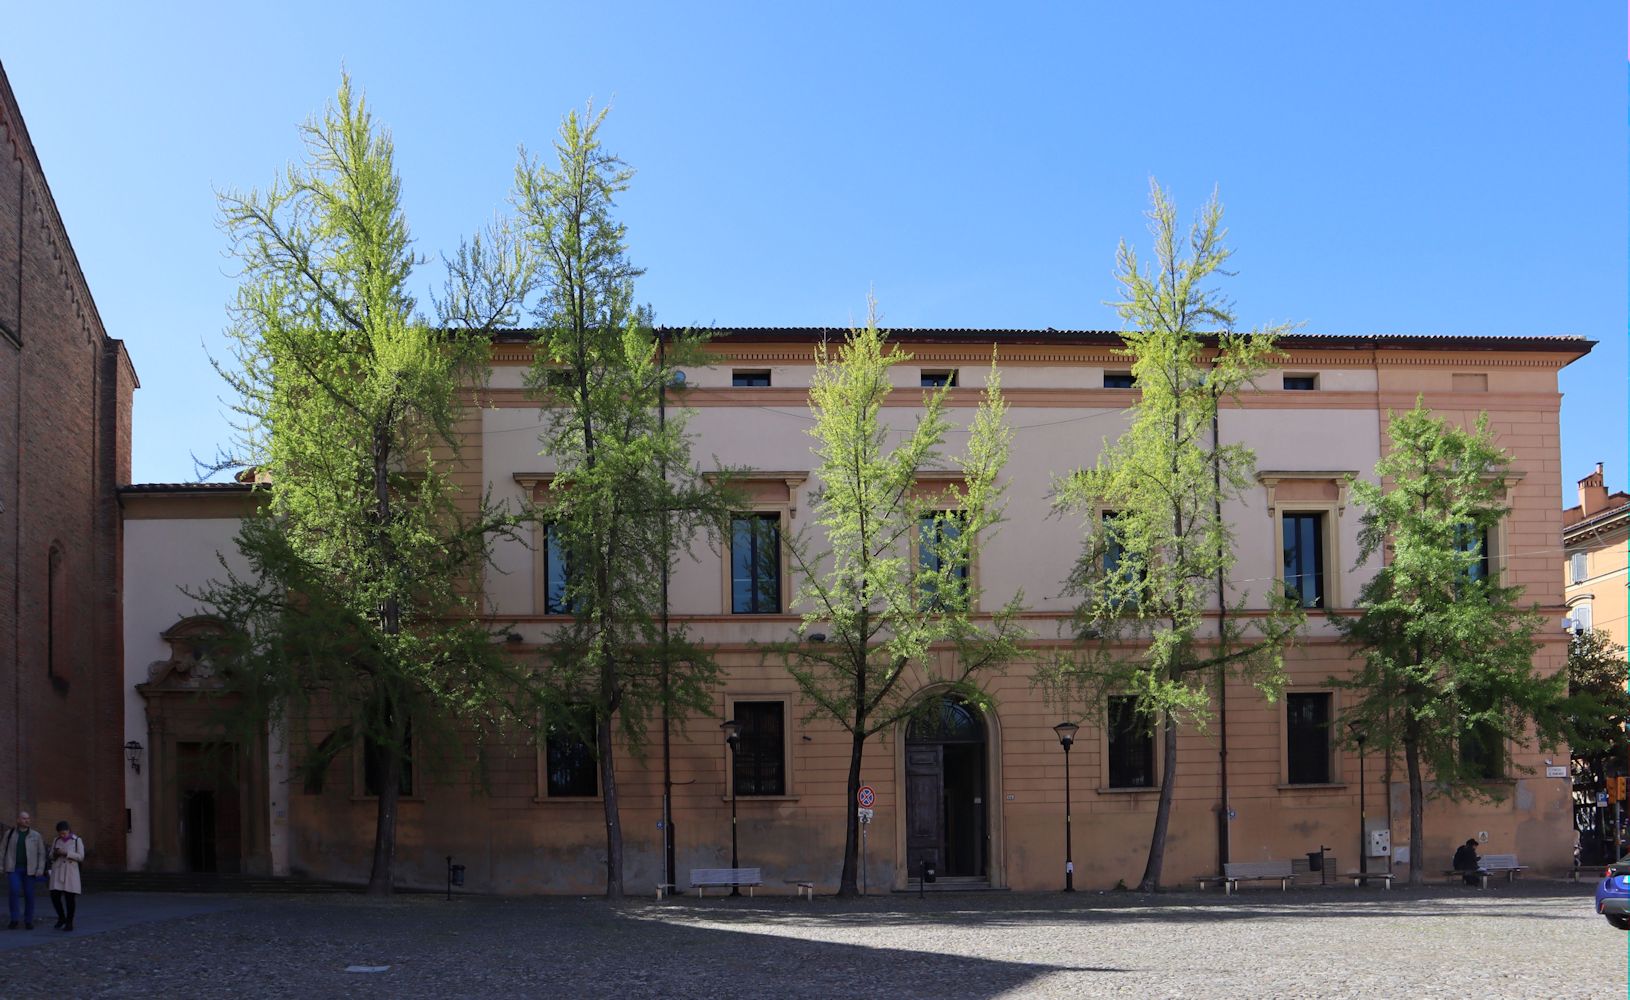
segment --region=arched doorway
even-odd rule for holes
[[[940,697],[935,708],[911,721],[904,740],[907,878],[916,878],[925,860],[934,864],[940,877],[984,879],[989,875],[989,833],[987,797],[987,729],[979,712],[958,698]]]

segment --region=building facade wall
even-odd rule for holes
[[[121,523],[115,500],[116,485],[129,479],[129,427],[135,375],[121,342],[107,338],[8,83],[0,71],[0,564],[0,657],[8,664],[0,700],[5,763],[0,766],[0,802],[6,810],[29,809],[44,823],[68,818],[92,846],[92,865],[122,866],[126,820],[122,791],[119,555]]]
[[[1274,371],[1221,417],[1222,434],[1254,447],[1264,482],[1227,508],[1239,551],[1232,596],[1257,607],[1277,577],[1278,523],[1272,509],[1308,506],[1307,482],[1330,484],[1349,474],[1369,479],[1384,447],[1388,412],[1410,408],[1419,396],[1439,414],[1471,424],[1483,413],[1513,460],[1512,510],[1492,546],[1499,570],[1553,621],[1563,614],[1555,557],[1560,515],[1557,369],[1579,353],[1462,352],[1446,344],[1433,349],[1293,352],[1285,370],[1318,373],[1318,392],[1287,392]],[[1060,585],[1079,546],[1078,523],[1046,516],[1052,475],[1086,464],[1124,427],[1135,391],[1102,389],[1102,372],[1118,361],[1104,349],[1004,348],[1002,366],[1016,438],[1008,471],[1008,522],[979,543],[975,569],[991,608],[1023,588],[1032,638],[1028,656],[991,681],[984,785],[991,882],[1017,889],[1050,889],[1062,883],[1064,759],[1052,727],[1061,715],[1031,684],[1035,665],[1064,642],[1069,601]],[[786,700],[788,794],[737,800],[742,863],[763,867],[772,889],[795,877],[834,888],[841,863],[849,741],[835,725],[806,717],[791,680],[756,645],[791,637],[797,615],[729,615],[721,552],[698,541],[676,571],[672,588],[674,613],[714,647],[727,674],[710,716],[687,720],[672,749],[677,872],[729,863],[729,759],[717,728],[736,700]],[[604,885],[604,822],[599,799],[549,799],[538,747],[518,733],[508,745],[486,747],[480,776],[463,767],[424,771],[403,804],[397,858],[403,884],[438,885],[447,854],[468,865],[471,886],[511,892],[594,892]],[[808,344],[714,344],[717,364],[686,373],[698,455],[760,470],[792,531],[809,517]],[[1346,871],[1358,866],[1359,763],[1354,753],[1334,750],[1330,783],[1292,786],[1286,773],[1286,710],[1244,685],[1228,686],[1231,859],[1287,858],[1328,845]],[[1428,870],[1447,866],[1455,844],[1486,833],[1489,851],[1513,852],[1540,872],[1567,868],[1573,845],[1568,781],[1542,777],[1555,751],[1513,747],[1498,802],[1430,802],[1425,829]],[[1087,718],[1070,759],[1077,886],[1100,889],[1138,880],[1146,855],[1157,792],[1108,789],[1101,719]],[[525,351],[502,349],[461,457],[495,499],[519,503],[552,466],[537,453],[538,408],[519,387]],[[353,759],[316,795],[290,789],[290,864],[296,872],[357,879],[366,871],[375,811]],[[1206,732],[1184,730],[1164,878],[1171,884],[1218,868],[1218,741],[1216,722]],[[893,731],[869,742],[862,777],[879,795],[867,841],[867,880],[874,889],[905,885],[903,734]],[[653,744],[640,757],[617,748],[629,890],[661,881],[661,761]],[[539,609],[538,554],[520,543],[499,546],[486,588],[495,618],[522,636],[520,656],[542,649],[556,620]],[[902,429],[917,415],[917,368],[958,366],[965,386],[951,393],[953,424],[970,417],[990,354],[986,345],[909,345],[917,360],[900,366],[887,418]],[[1376,565],[1357,562],[1358,508],[1332,493],[1327,570],[1336,615],[1347,614]],[[1287,662],[1291,692],[1323,691],[1353,663],[1326,620],[1314,616]],[[1388,788],[1380,760],[1369,759],[1363,792],[1370,817],[1407,844],[1407,793],[1400,761]],[[729,388],[730,365],[773,370],[770,389]],[[1541,635],[1540,669],[1558,671],[1565,660],[1565,635]],[[315,737],[337,720],[313,720]]]

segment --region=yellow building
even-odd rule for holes
[[[1092,464],[1137,399],[1115,334],[1085,331],[904,330],[890,336],[913,360],[895,367],[887,420],[904,427],[919,414],[921,386],[955,379],[949,396],[953,425],[971,416],[995,348],[1016,438],[1007,470],[1007,522],[978,545],[977,572],[987,610],[1024,590],[1031,657],[990,682],[996,703],[988,714],[946,706],[957,724],[935,734],[894,731],[869,742],[862,779],[877,792],[865,866],[871,890],[905,888],[917,858],[937,857],[941,874],[973,884],[1041,891],[1063,885],[1065,760],[1053,726],[1062,720],[1031,686],[1032,667],[1065,640],[1071,605],[1061,586],[1080,547],[1079,524],[1047,516],[1053,475]],[[1282,363],[1221,414],[1221,437],[1255,449],[1259,482],[1225,510],[1239,547],[1234,598],[1260,609],[1284,577],[1289,537],[1299,538],[1296,565],[1319,579],[1317,607],[1346,616],[1376,564],[1355,564],[1361,512],[1348,501],[1348,477],[1373,478],[1390,416],[1422,399],[1438,414],[1470,425],[1483,412],[1514,461],[1510,516],[1489,539],[1491,565],[1557,622],[1564,613],[1555,546],[1561,527],[1557,372],[1590,350],[1580,338],[1291,336]],[[192,605],[177,588],[209,579],[251,497],[241,490],[148,486],[130,490],[126,510],[126,624],[128,737],[153,748],[150,773],[132,785],[130,856],[135,867],[184,868],[207,856],[259,868],[355,881],[366,877],[376,809],[360,754],[317,790],[292,785],[277,741],[238,748],[235,772],[202,773],[188,756],[211,737],[181,695],[206,679],[192,669]],[[847,802],[847,736],[807,714],[788,675],[762,661],[761,644],[789,639],[799,622],[786,561],[754,560],[747,601],[731,588],[732,553],[697,544],[678,564],[671,589],[673,618],[714,648],[727,673],[709,718],[693,719],[673,743],[677,872],[729,864],[731,760],[717,722],[731,717],[750,726],[751,762],[735,778],[742,864],[763,868],[768,887],[806,878],[827,892],[839,881]],[[1245,684],[1228,687],[1228,802],[1220,801],[1219,725],[1182,733],[1164,881],[1172,885],[1219,868],[1219,817],[1227,817],[1232,860],[1290,859],[1329,845],[1346,871],[1358,867],[1360,763],[1331,733],[1345,706],[1328,679],[1351,669],[1350,653],[1323,615],[1314,615],[1289,657],[1287,697],[1271,705]],[[470,886],[496,892],[597,892],[603,885],[605,840],[599,784],[584,747],[547,741],[489,754],[483,786],[415,773],[401,809],[396,865],[402,884],[439,885],[449,853],[467,865]],[[717,329],[706,364],[684,373],[696,455],[751,469],[745,537],[774,539],[807,523],[812,483],[807,395],[816,342],[841,330]],[[1152,743],[1106,717],[1084,720],[1070,760],[1076,886],[1101,889],[1138,881],[1147,852],[1159,781]],[[1512,747],[1501,802],[1428,804],[1427,868],[1447,868],[1455,845],[1483,830],[1489,846],[1541,872],[1567,869],[1573,843],[1569,781],[1547,776],[1542,752]],[[461,482],[515,504],[545,487],[554,468],[538,451],[539,406],[523,383],[533,350],[520,331],[495,340],[489,388],[466,416]],[[515,633],[518,651],[543,650],[557,625],[545,546],[501,545],[485,586],[495,624]],[[629,892],[662,882],[662,767],[657,754],[617,756]],[[1369,817],[1407,844],[1407,797],[1401,767],[1390,790],[1373,755],[1364,770]],[[1554,672],[1566,661],[1565,633],[1543,635],[1538,666]]]
[[[1597,463],[1594,471],[1578,481],[1579,504],[1563,511],[1563,534],[1566,606],[1574,629],[1595,629],[1604,632],[1616,645],[1628,646],[1630,604],[1627,599],[1627,555],[1630,551],[1630,494],[1620,491],[1609,494],[1605,485],[1603,464]]]

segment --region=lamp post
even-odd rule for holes
[[[1365,746],[1367,734],[1361,722],[1353,721],[1348,723],[1349,730],[1358,747],[1359,769],[1360,815],[1360,874],[1367,874],[1367,819],[1365,777]]]
[[[1069,774],[1069,753],[1079,727],[1072,722],[1062,722],[1053,727],[1059,739],[1064,752],[1065,772],[1065,836],[1066,858],[1064,892],[1074,892],[1073,879],[1072,833],[1071,818],[1071,794]]]
[[[720,725],[730,751],[730,772],[729,776],[731,815],[731,869],[738,868],[737,810],[736,801],[736,755],[741,736],[741,725],[731,718]],[[739,886],[732,884],[730,895],[734,897],[740,897]]]

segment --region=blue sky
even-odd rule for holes
[[[434,288],[438,255],[504,205],[519,144],[546,148],[563,113],[591,98],[615,106],[604,138],[640,172],[622,205],[635,259],[649,269],[639,292],[665,324],[799,325],[849,322],[874,288],[887,326],[1113,327],[1113,249],[1123,236],[1148,248],[1141,215],[1152,174],[1191,212],[1217,184],[1226,203],[1239,276],[1229,283],[1243,324],[1289,320],[1317,333],[1583,334],[1602,344],[1562,375],[1564,499],[1595,460],[1607,461],[1610,487],[1626,486],[1627,123],[1624,10],[1609,4],[1072,3],[990,4],[290,4],[21,4],[9,10],[0,53],[109,332],[126,340],[139,373],[133,472],[139,481],[184,481],[229,433],[207,352],[218,351],[233,282],[215,221],[215,189],[263,185],[299,151],[294,127],[332,96],[343,64],[395,134],[408,214]]]

